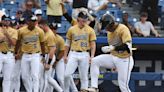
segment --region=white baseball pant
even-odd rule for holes
[[[56,81],[57,80],[53,79],[52,75],[51,77],[52,71],[52,67],[51,65],[50,69],[45,71],[44,74],[44,85],[43,92],[48,92],[47,89],[48,91],[48,86],[50,86],[50,85],[54,87],[52,88],[55,88],[57,92],[63,92],[63,90]],[[52,61],[51,60],[51,64],[52,66],[55,61],[55,56],[54,54]],[[49,55],[46,55],[45,58],[49,58]],[[47,61],[46,62],[48,63],[48,59],[46,59]]]
[[[22,57],[21,64],[21,70],[22,70],[21,72],[23,83],[27,92],[39,92],[39,75],[40,59],[40,53],[29,54],[25,53],[24,53]]]
[[[49,85],[47,90],[49,91],[47,92],[53,92],[53,88],[54,90],[53,86]],[[55,74],[55,70],[56,69],[52,68],[51,77],[54,78]],[[61,85],[59,86],[63,89],[61,86]],[[59,82],[59,84],[60,84],[60,83]]]
[[[12,74],[13,78],[12,76],[12,81],[11,88],[12,92],[20,92],[20,83],[21,69],[21,60],[16,60],[16,64],[15,62],[14,67]]]
[[[63,59],[61,59],[57,64],[55,70],[53,67],[52,70],[52,74],[51,75],[53,79],[55,75],[56,72],[57,79],[62,89],[64,90],[64,80],[65,66],[66,66]],[[77,88],[74,82],[73,78],[71,78],[71,82],[70,89],[71,87],[71,92],[78,92]],[[49,92],[53,92],[53,88],[50,84],[48,91]]]
[[[121,92],[131,92],[129,88],[129,85],[128,85],[130,78],[131,71],[133,67],[134,63],[134,61],[132,57],[133,56],[131,56],[127,58],[121,58],[114,56],[110,54],[102,54],[104,55],[100,55],[93,58],[92,61],[90,70],[91,74],[91,87],[98,88],[98,83],[99,69],[100,67],[109,68],[116,68],[118,73],[118,80],[119,86],[121,90]]]
[[[89,52],[80,52],[70,51],[68,57],[68,61],[66,65],[65,76],[65,84],[64,82],[65,86],[65,91],[63,92],[69,92],[70,84],[72,78],[72,74],[74,73],[78,66],[79,73],[81,84],[81,89],[88,89],[88,77],[89,61],[89,56],[90,58]]]
[[[45,71],[44,66],[42,62],[40,62],[40,67],[39,80],[39,92],[43,92],[44,84],[44,69]],[[42,60],[42,57],[41,58]]]
[[[12,78],[12,73],[15,62],[15,58],[13,54],[14,53],[8,52],[5,54],[4,54],[0,52],[0,71],[2,71],[3,75],[3,81],[2,85],[3,89],[2,87],[3,91],[4,92],[11,92],[11,88]]]
[[[63,59],[62,59],[57,63],[56,67],[56,71],[57,79],[61,87],[64,89],[64,77],[66,64],[65,64]],[[72,92],[78,92],[77,88],[75,84],[72,76],[71,75],[71,79],[70,83],[71,81],[70,85],[71,83],[70,87]]]

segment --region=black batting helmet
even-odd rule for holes
[[[105,14],[101,17],[100,21],[102,24],[102,29],[109,28],[110,26],[110,28],[115,24],[115,20],[114,16],[113,16],[110,14]]]

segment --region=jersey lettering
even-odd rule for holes
[[[82,34],[84,35],[73,35],[73,37],[75,41],[82,40],[87,40],[87,34]]]
[[[27,43],[25,44],[32,42],[37,42],[39,37],[37,36],[39,35],[36,35],[34,36],[25,37],[24,39],[24,43]]]

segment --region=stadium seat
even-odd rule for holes
[[[19,7],[19,3],[13,2],[15,1],[11,1],[9,2],[4,2],[4,8],[9,9],[18,8]]]
[[[67,31],[71,25],[67,20],[62,20],[61,27],[58,28],[58,33],[62,34],[66,34]]]
[[[97,12],[97,14],[99,18],[103,16],[101,15],[103,15],[108,11],[106,10],[101,10]]]
[[[108,5],[108,9],[112,10],[110,9],[114,10],[112,9],[116,10],[119,10],[119,8],[116,4],[110,3]]]

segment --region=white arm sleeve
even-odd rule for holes
[[[66,39],[65,46],[66,46],[70,47],[71,41],[68,39]]]

